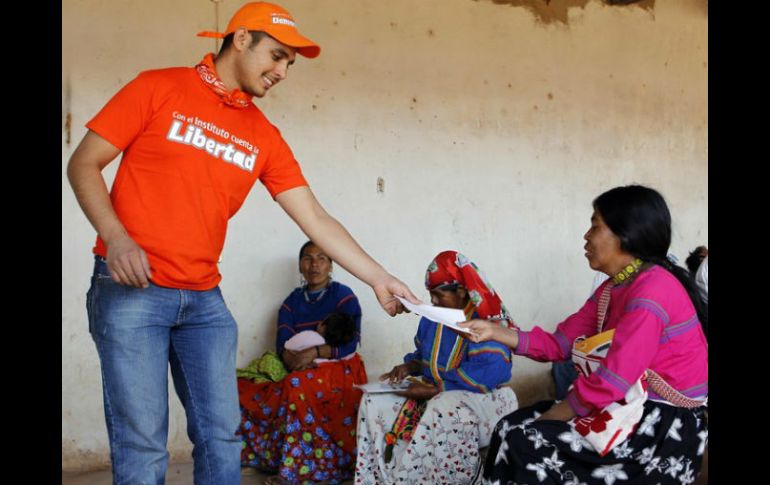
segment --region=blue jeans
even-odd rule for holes
[[[577,371],[571,359],[565,361],[557,362],[553,362],[552,367],[552,376],[555,382],[556,396],[556,400],[563,400],[566,398],[569,388],[577,377],[578,375]]]
[[[140,289],[117,284],[111,278],[104,259],[97,256],[87,300],[90,333],[96,345],[101,365],[105,416],[110,443],[113,483],[117,485],[139,484],[160,485],[164,484],[168,458],[167,446],[168,426],[168,369],[170,365],[174,386],[186,413],[188,435],[193,444],[194,485],[239,485],[241,441],[235,434],[240,422],[235,364],[237,341],[237,325],[225,304],[218,287],[207,291],[181,290],[156,286]]]

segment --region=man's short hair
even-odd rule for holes
[[[253,48],[268,34],[262,31],[249,31],[252,37],[252,41],[249,46],[249,48]],[[234,32],[224,37],[223,41],[218,54],[219,55],[223,54],[226,50],[230,48],[233,42]]]

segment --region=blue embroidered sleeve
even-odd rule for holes
[[[403,359],[404,363],[415,361],[421,362],[424,358],[422,354],[421,348],[424,337],[424,327],[422,319],[421,320],[417,332],[414,337],[415,350],[412,352],[405,355]]]
[[[511,352],[508,347],[497,342],[490,342],[474,343],[470,342],[463,360],[458,368],[448,371],[441,371],[440,374],[443,380],[443,390],[464,390],[481,393],[489,392],[511,380]]]
[[[286,341],[297,333],[294,316],[291,307],[289,306],[291,299],[291,294],[283,303],[279,311],[278,315],[276,339],[276,351],[280,357],[282,355]]]

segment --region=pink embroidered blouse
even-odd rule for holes
[[[673,275],[661,267],[654,265],[629,282],[615,286],[611,291],[611,297],[603,330],[616,329],[610,350],[599,368],[587,378],[579,374],[567,397],[568,402],[577,415],[583,416],[623,398],[628,390],[647,368],[654,370],[673,387],[686,396],[696,399],[704,399],[708,393],[708,351],[705,336],[693,305],[685,289]],[[536,326],[530,331],[519,331],[519,343],[514,353],[526,356],[538,361],[560,361],[568,358],[575,338],[582,336],[588,337],[597,334],[597,312],[598,298],[609,280],[600,286],[579,311],[559,324],[555,332],[549,333]],[[662,399],[649,389],[649,399]]]

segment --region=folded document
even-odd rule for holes
[[[442,324],[464,333],[473,333],[468,329],[457,326],[457,323],[466,321],[465,313],[462,310],[450,308],[433,306],[426,304],[413,304],[407,300],[395,295],[405,308],[411,312],[424,317],[434,322]]]
[[[366,393],[389,393],[402,391],[409,387],[410,382],[406,380],[393,384],[391,384],[386,381],[379,381],[362,384],[357,384],[353,386],[360,389]]]

